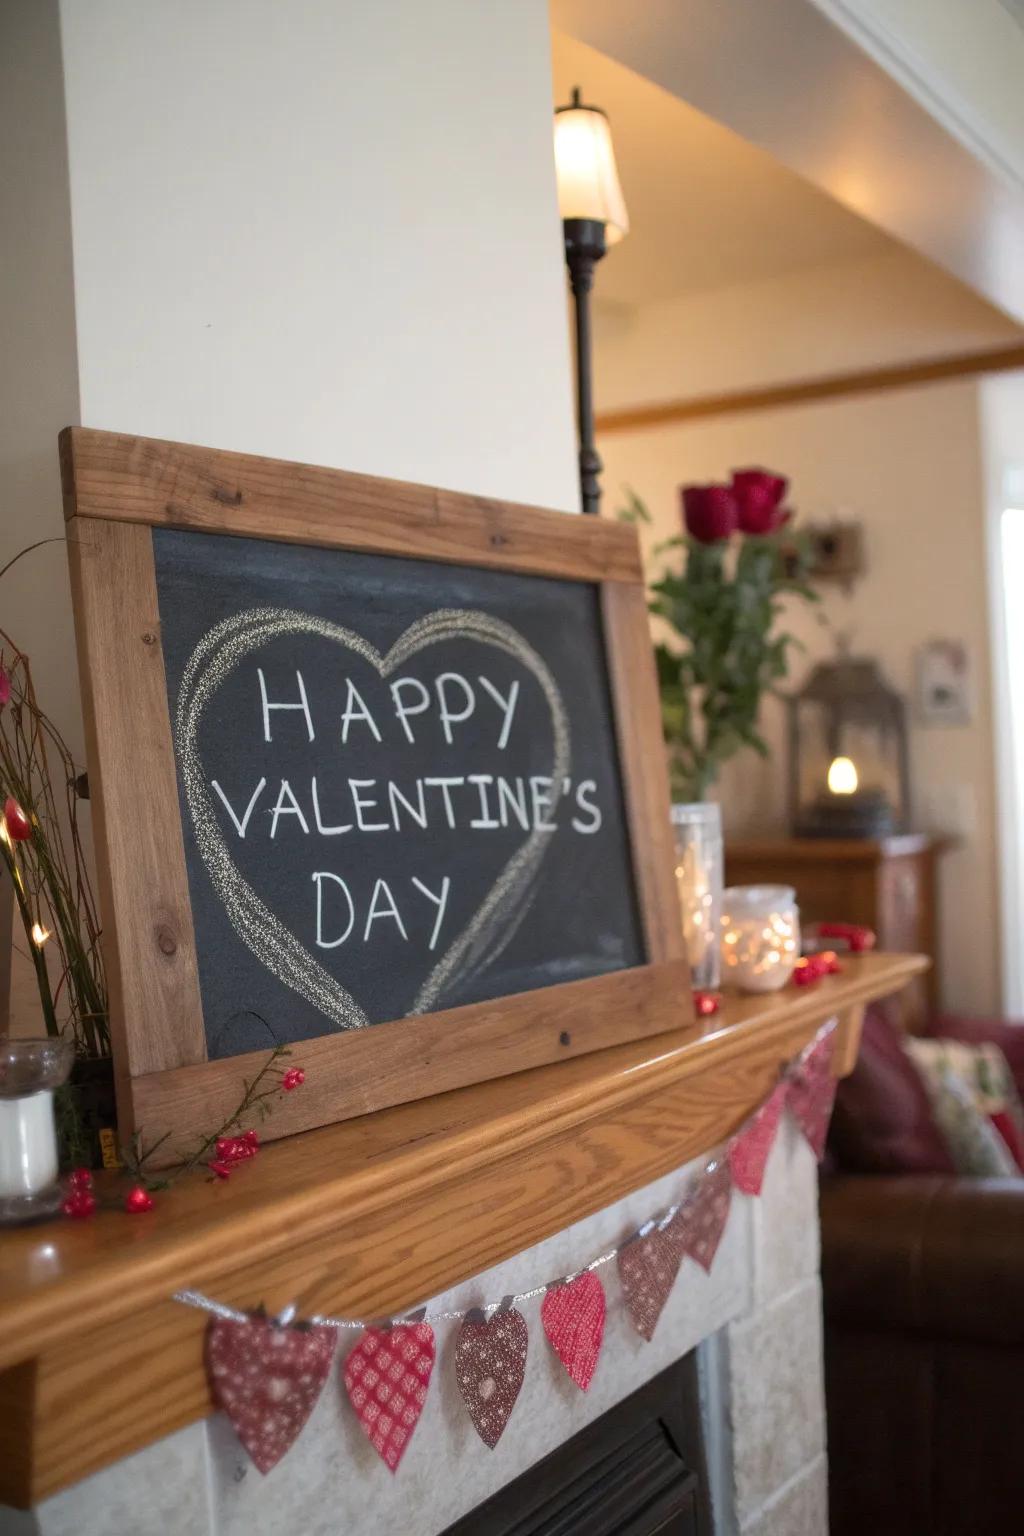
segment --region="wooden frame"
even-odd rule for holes
[[[693,1020],[672,857],[667,774],[636,532],[624,526],[321,468],[71,427],[61,434],[60,451],[111,999],[111,1022],[122,1133],[144,1126],[147,1141],[172,1131],[174,1145],[221,1122],[239,1100],[240,1081],[266,1053],[208,1061],[161,645],[152,528],[174,527],[566,578],[598,585],[638,903],[648,963],[628,970],[418,1017],[412,1038],[405,1018],[351,1034],[320,1036],[300,1046],[310,1078],[302,1093],[287,1096],[267,1123],[266,1135],[275,1137],[680,1026]]]

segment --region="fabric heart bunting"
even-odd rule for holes
[[[395,1472],[407,1448],[425,1403],[436,1354],[433,1329],[425,1322],[412,1325],[400,1324],[387,1329],[368,1328],[343,1363],[343,1380],[348,1397],[371,1444],[391,1471]]]
[[[802,1132],[818,1159],[822,1157],[836,1092],[837,1084],[832,1070],[835,1045],[835,1031],[831,1030],[817,1042],[797,1069],[788,1087],[788,1104]]]
[[[326,1327],[293,1326],[279,1327],[263,1316],[254,1316],[242,1321],[214,1317],[207,1330],[206,1363],[213,1398],[226,1414],[257,1469],[266,1475],[290,1448],[304,1426],[324,1386],[336,1348],[336,1330]]]
[[[728,1148],[728,1160],[734,1184],[743,1193],[752,1196],[760,1196],[767,1163],[774,1143],[787,1095],[787,1085],[780,1082],[771,1095],[741,1132],[732,1139]]]
[[[606,1299],[601,1281],[593,1271],[586,1271],[570,1282],[557,1285],[545,1294],[541,1309],[542,1324],[549,1342],[571,1378],[581,1390],[587,1391],[595,1372],[602,1345],[606,1312]]]
[[[710,1271],[728,1220],[731,1202],[732,1180],[728,1160],[724,1159],[700,1178],[694,1193],[673,1219],[666,1231],[680,1255],[692,1257],[706,1272]]]
[[[682,1260],[682,1254],[666,1230],[655,1229],[643,1236],[638,1236],[621,1249],[616,1260],[629,1316],[637,1332],[647,1341],[651,1340],[663,1309],[674,1285]]]
[[[496,1312],[489,1320],[470,1314],[462,1324],[456,1345],[455,1359],[456,1379],[474,1426],[483,1441],[493,1450],[504,1430],[523,1384],[528,1344],[527,1321],[517,1309]]]

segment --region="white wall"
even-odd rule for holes
[[[596,388],[600,411],[710,393],[758,387],[881,366],[940,358],[968,351],[1019,344],[1024,331],[947,275],[909,252],[896,248],[887,256],[831,264],[745,284],[692,293],[673,300],[630,308],[601,304],[598,281]]]
[[[977,695],[973,723],[965,728],[911,727],[911,773],[920,824],[963,829],[964,843],[943,859],[941,878],[941,985],[945,1004],[968,1011],[999,1010],[998,910],[983,495],[978,428],[978,386],[952,383],[639,432],[608,435],[601,443],[609,490],[630,483],[646,498],[658,520],[657,537],[677,530],[677,488],[681,482],[725,478],[731,468],[760,463],[791,476],[793,504],[807,517],[843,513],[863,521],[869,572],[849,597],[830,589],[821,606],[836,626],[853,631],[856,649],[878,657],[891,684],[907,695],[912,691],[914,646],[930,638],[948,636],[966,640],[974,664]],[[767,764],[750,752],[735,758],[719,789],[728,833],[763,835],[785,827],[785,760],[782,706],[770,699],[763,710],[763,727],[773,755]],[[799,684],[813,661],[832,653],[832,641],[809,610],[793,608],[789,623],[808,648],[793,664],[793,681]]]
[[[549,48],[544,0],[491,3],[331,0],[62,0],[61,9],[66,76],[82,414],[84,424],[291,458],[567,508],[577,506],[561,251],[551,150]]]
[[[1024,632],[1024,594],[1019,569],[1007,571],[1003,557],[1001,524],[1006,508],[1024,509],[1024,373],[1014,373],[984,381],[981,388],[983,448],[989,566],[994,718],[998,797],[998,830],[1001,884],[1002,983],[1005,1007],[1013,1016],[1024,1017],[1024,956],[1020,945],[1024,928],[1024,678],[1021,637]]]

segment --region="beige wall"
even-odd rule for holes
[[[868,572],[849,597],[830,589],[821,607],[835,626],[853,631],[856,648],[879,657],[893,686],[911,694],[914,647],[929,638],[950,636],[967,642],[975,668],[976,702],[970,727],[938,729],[911,723],[912,781],[921,824],[962,833],[963,845],[945,859],[942,878],[942,987],[949,1007],[993,1009],[999,1005],[998,913],[984,499],[979,428],[980,386],[965,381],[608,436],[601,442],[609,507],[616,505],[622,485],[631,485],[647,500],[657,520],[656,538],[677,530],[678,484],[725,477],[731,468],[762,463],[791,477],[794,505],[806,516],[848,515],[861,519],[866,531]],[[734,387],[745,385],[769,351],[772,336],[784,337],[789,357],[810,346],[817,328],[825,372],[841,360],[845,335],[849,353],[865,354],[858,314],[818,313],[798,302],[803,280],[790,286],[788,306],[759,311],[747,295],[747,353],[732,350]],[[763,724],[774,754],[767,765],[750,753],[737,758],[721,789],[727,827],[738,833],[782,828],[785,812],[781,705],[767,701]],[[619,385],[618,363],[628,366],[640,396],[641,362],[624,356],[614,333],[603,327],[598,362],[602,404]],[[791,624],[808,648],[793,666],[797,683],[814,660],[831,652],[832,641],[809,612],[794,612]],[[943,350],[953,335],[985,323],[985,310],[957,299],[937,336]],[[706,295],[704,325],[679,370],[696,377],[723,296]],[[902,303],[893,308],[893,331],[900,346],[917,322]],[[719,388],[726,359],[713,347],[706,366]],[[908,295],[913,286],[903,272],[896,293]],[[883,314],[875,309],[875,332],[881,336]],[[673,336],[672,357],[682,355]]]

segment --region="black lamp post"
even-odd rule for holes
[[[577,408],[582,512],[595,515],[600,509],[599,477],[602,465],[594,440],[590,300],[595,264],[605,256],[608,246],[623,238],[628,231],[628,218],[617,173],[607,116],[600,108],[583,104],[577,87],[569,104],[555,110],[555,160],[566,253],[575,310]]]

